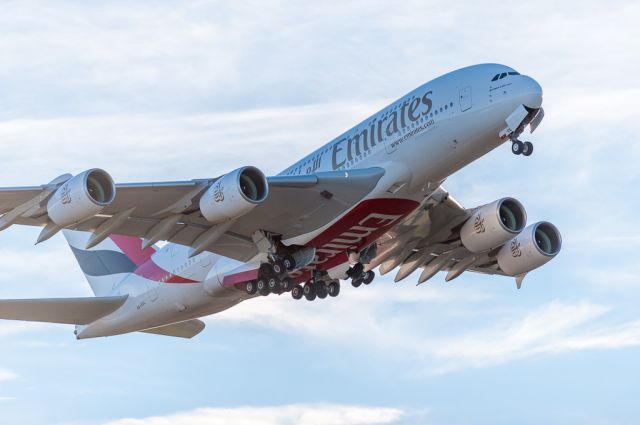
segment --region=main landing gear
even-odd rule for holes
[[[369,285],[373,281],[375,277],[375,273],[372,271],[364,271],[364,266],[360,263],[356,263],[346,274],[351,278],[352,282],[352,286],[357,288],[362,284]]]
[[[513,154],[518,155],[530,156],[533,152],[533,144],[527,141],[523,142],[516,138],[512,138],[512,147],[511,149]]]
[[[296,265],[293,257],[286,255],[270,263],[263,263],[260,268],[258,274],[258,279],[247,282],[245,286],[245,291],[250,295],[254,295],[258,293],[261,295],[266,296],[272,293],[277,293],[288,292],[292,290],[294,286],[293,280],[288,276],[288,272],[294,270]]]
[[[297,300],[301,299],[304,296],[308,301],[312,301],[317,298],[324,299],[328,296],[331,297],[335,297],[339,295],[340,289],[340,282],[338,281],[325,282],[321,280],[316,281],[312,279],[303,285],[295,285],[292,291],[292,297]]]
[[[287,259],[282,259],[282,263],[265,263],[261,265],[258,279],[250,281],[245,284],[245,290],[250,295],[258,294],[265,296],[273,293],[277,294],[281,294],[285,292],[291,292],[292,298],[298,300],[304,298],[309,301],[317,299],[324,299],[328,297],[337,297],[340,292],[340,280],[329,280],[326,272],[314,271],[313,276],[310,280],[303,285],[294,283],[293,279],[287,273]],[[364,271],[364,267],[361,263],[357,263],[347,272],[347,276],[351,278],[351,286],[358,287],[363,284],[368,285],[374,280],[376,274],[372,271]],[[281,273],[276,273],[276,270],[281,270]]]

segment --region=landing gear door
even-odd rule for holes
[[[461,88],[459,92],[459,98],[460,108],[462,112],[469,110],[472,106],[472,99],[471,86],[466,86],[462,88]]]

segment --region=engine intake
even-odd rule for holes
[[[548,222],[540,222],[529,226],[517,236],[503,246],[497,254],[497,258],[498,264],[504,273],[511,276],[515,276],[529,272],[543,265],[552,259],[560,252],[562,243],[561,236],[557,228],[552,224]]]
[[[259,204],[265,201],[268,195],[268,183],[264,174],[256,167],[247,166],[235,170],[217,179],[201,197],[199,204],[202,215],[213,224],[218,224],[228,220],[238,218],[246,214]]]
[[[467,220],[460,230],[460,237],[464,247],[473,253],[479,253],[488,251],[501,246],[515,235],[522,231],[526,224],[526,211],[520,202],[513,198],[503,198],[478,208],[471,218]]]
[[[66,227],[83,221],[97,214],[106,206],[114,202],[116,191],[112,177],[105,171],[100,169],[90,169],[73,177],[62,184],[50,198],[47,203],[47,212],[51,220],[59,227]]]

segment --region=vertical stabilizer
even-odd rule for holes
[[[90,249],[85,249],[91,237],[91,232],[64,230],[63,233],[69,244],[88,282],[96,296],[101,297],[111,294],[114,287],[129,275],[135,271],[137,267],[150,258],[155,252],[155,248],[151,247],[143,249],[143,242],[141,238],[114,234]]]

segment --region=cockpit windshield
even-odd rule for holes
[[[516,75],[520,75],[519,73],[515,71],[510,71],[512,72],[505,72],[497,74],[491,79],[492,82],[495,81],[505,78],[507,75],[511,76]]]

